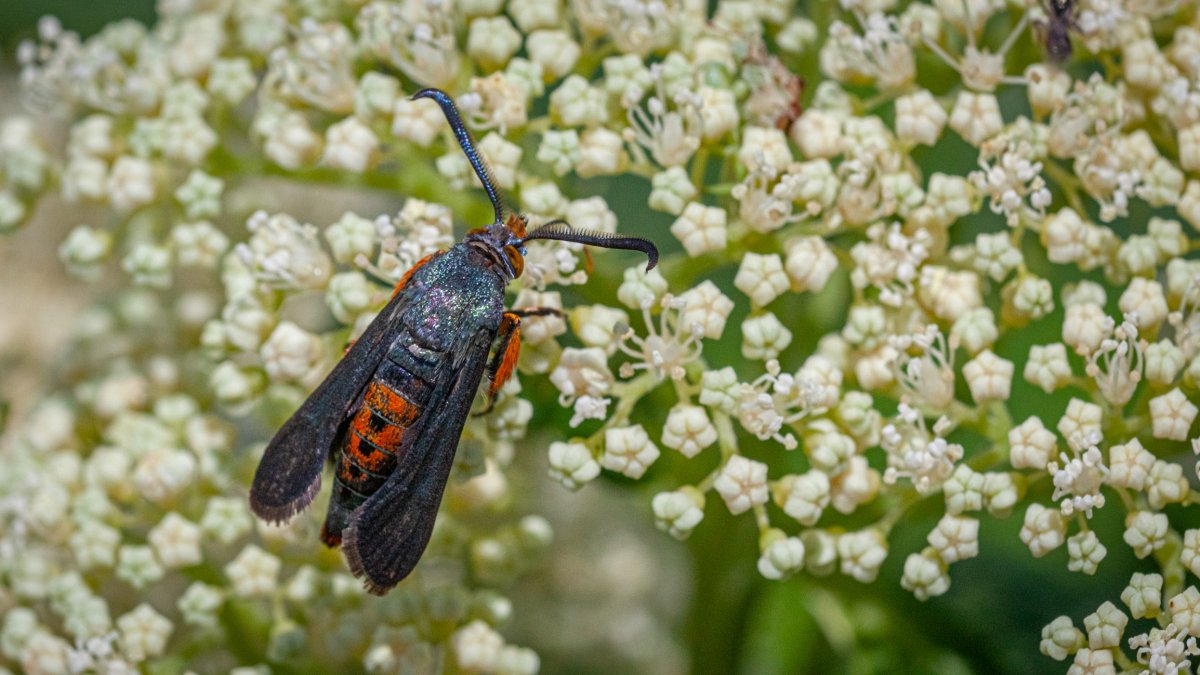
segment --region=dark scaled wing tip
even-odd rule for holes
[[[319,474],[316,479],[298,496],[282,504],[271,504],[265,503],[252,487],[249,497],[249,501],[252,512],[261,519],[271,524],[276,525],[285,523],[293,518],[310,504],[318,493],[321,486],[321,478]]]
[[[358,531],[356,525],[353,523],[342,532],[342,549],[352,574],[363,582],[364,589],[373,595],[382,596],[392,589],[395,584],[389,585],[378,582],[371,577],[364,564],[359,551]]]

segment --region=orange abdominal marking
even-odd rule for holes
[[[409,427],[421,413],[421,409],[415,405],[408,402],[403,396],[377,381],[372,381],[368,387],[365,395],[363,408],[374,412],[388,422],[399,427]]]
[[[504,348],[504,352],[501,358],[500,364],[495,373],[490,384],[488,393],[490,397],[494,397],[496,393],[504,385],[514,372],[520,353],[520,325],[521,319],[516,315],[507,311],[503,316],[500,332],[502,335],[511,329],[511,337]]]
[[[440,252],[432,253],[417,261],[398,281],[393,293],[393,297],[405,287],[415,272],[422,266],[427,263]]]

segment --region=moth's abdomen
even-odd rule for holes
[[[341,531],[348,525],[350,514],[381,487],[413,444],[419,432],[419,422],[428,402],[432,386],[420,376],[389,358],[384,358],[365,390],[361,405],[351,420],[340,443],[340,451],[336,461],[334,486],[325,525],[321,535],[326,544],[334,546],[340,543]]]

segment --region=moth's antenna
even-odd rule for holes
[[[502,197],[494,184],[491,172],[482,155],[478,152],[453,100],[447,93],[435,88],[425,88],[412,95],[412,100],[430,98],[439,104],[461,148],[480,180],[494,208],[496,223],[504,223],[504,210]]]
[[[522,245],[528,241],[541,239],[565,241],[606,248],[632,250],[641,252],[647,256],[648,260],[646,271],[651,270],[657,263],[659,255],[656,246],[648,240],[641,238],[616,235],[608,233],[572,229],[570,224],[562,220],[553,220],[531,232],[520,241]]]

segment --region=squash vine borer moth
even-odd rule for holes
[[[506,284],[521,275],[526,242],[541,239],[640,251],[648,256],[648,270],[657,263],[658,249],[647,239],[575,230],[563,221],[553,221],[527,232],[527,217],[505,213],[503,202],[451,98],[439,89],[423,89],[413,99],[429,98],[438,103],[494,207],[495,222],[469,231],[459,244],[418,261],[399,281],[392,298],[326,378],[268,443],[255,475],[249,498],[253,512],[268,522],[284,522],[305,508],[318,493],[325,459],[335,464],[334,485],[320,539],[329,547],[341,546],[351,569],[371,593],[384,594],[412,571],[427,546],[462,430],[485,372],[489,402],[513,372],[519,355],[521,317],[548,313],[553,310],[505,310],[504,299]]]

